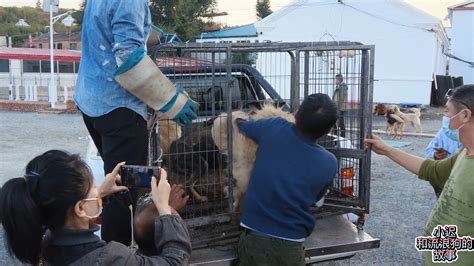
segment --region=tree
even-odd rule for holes
[[[183,40],[191,40],[193,35],[200,34],[209,22],[205,21],[204,16],[214,13],[216,4],[216,0],[150,0],[150,7],[152,15],[152,20],[155,25],[161,28],[165,31],[175,33]]]
[[[73,30],[76,31],[81,31],[82,27],[84,11],[86,4],[87,1],[86,0],[82,0],[81,4],[80,5],[80,9],[72,14],[71,16],[75,19],[75,24],[76,24]]]
[[[270,0],[257,0],[256,7],[256,15],[259,20],[260,20],[266,17],[271,14],[272,14],[273,11],[270,8]]]
[[[22,46],[28,38],[30,34],[34,37],[39,35],[44,32],[48,32],[47,26],[49,25],[49,13],[43,12],[43,10],[32,7],[24,7],[20,8],[14,7],[0,7],[0,36],[12,36],[13,46]],[[66,27],[60,23],[56,23],[54,26],[55,32],[63,32],[68,31]],[[30,26],[28,27],[18,27],[14,24],[20,19],[25,19]],[[59,9],[59,14],[69,11],[67,9]]]

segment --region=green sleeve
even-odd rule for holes
[[[449,176],[459,154],[459,152],[453,156],[448,159],[435,161],[436,160],[426,160],[423,162],[419,171],[418,177],[423,180],[429,181],[431,185],[435,188],[442,189]]]

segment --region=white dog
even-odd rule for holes
[[[252,140],[241,133],[236,123],[236,119],[252,120],[275,117],[280,117],[294,124],[295,120],[293,115],[284,111],[280,108],[276,107],[272,104],[264,104],[260,110],[253,111],[252,114],[248,114],[241,111],[236,111],[232,113],[232,132],[233,136],[232,149],[233,176],[236,182],[233,192],[234,208],[236,209],[241,207],[241,199],[247,190],[248,184],[256,157],[257,144]],[[228,155],[227,140],[228,140],[227,135],[228,118],[227,114],[222,114],[215,119],[211,133],[215,143],[219,150],[223,154]]]

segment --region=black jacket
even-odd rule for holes
[[[120,243],[114,241],[106,243],[93,233],[100,228],[95,224],[90,230],[68,230],[64,229],[48,233],[44,241],[43,257],[44,265],[85,265],[89,266],[96,265],[187,265],[191,250],[191,246],[189,234],[185,224],[179,216],[175,215],[166,215],[158,217],[155,221],[155,243],[157,250],[161,251],[160,255],[149,257],[137,254],[135,251]]]

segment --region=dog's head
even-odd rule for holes
[[[378,116],[383,115],[385,115],[387,111],[387,107],[383,104],[377,104],[374,109],[373,114]]]

